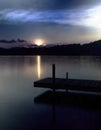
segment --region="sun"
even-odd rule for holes
[[[42,39],[35,39],[34,42],[37,46],[40,46],[45,44],[45,41]]]

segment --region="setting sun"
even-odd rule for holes
[[[38,46],[44,45],[45,43],[46,42],[42,39],[35,39],[34,43]]]

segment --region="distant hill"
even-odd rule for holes
[[[101,55],[101,40],[97,40],[99,41],[95,41],[87,44],[73,44],[57,45],[41,46],[39,47],[35,45],[33,46],[29,44],[28,46],[24,46],[9,48],[0,48],[0,55]],[[25,43],[25,41],[23,40],[19,40],[19,42],[21,42]]]

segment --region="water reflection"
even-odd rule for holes
[[[29,130],[27,129],[34,130],[42,130],[42,129],[46,130],[61,129],[65,130],[70,129],[74,130],[76,129],[80,130],[93,129],[101,130],[101,103],[100,105],[101,100],[97,98],[92,98],[90,95],[90,98],[82,96],[72,95],[74,94],[67,94],[66,92],[66,99],[65,96],[60,96],[63,98],[57,98],[57,101],[62,101],[54,107],[50,106],[53,104],[48,102],[53,98],[50,96],[50,100],[48,100],[49,98],[44,98],[47,102],[40,104],[33,103],[33,99],[40,94],[46,90],[44,89],[40,89],[33,87],[33,82],[40,78],[51,76],[51,66],[53,63],[56,64],[56,77],[65,78],[65,73],[69,71],[69,78],[93,79],[97,80],[101,80],[101,57],[90,57],[82,56],[76,57],[70,56],[72,57],[66,56],[0,56],[0,130]],[[62,107],[65,103],[66,100],[67,105],[66,107]],[[51,128],[53,124],[54,128]],[[64,103],[63,105],[61,104]],[[52,119],[53,116],[53,121]]]
[[[41,56],[37,56],[37,71],[38,79],[40,79],[41,75]]]

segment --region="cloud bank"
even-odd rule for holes
[[[94,40],[100,39],[101,37],[100,35],[101,31],[101,14],[100,16],[101,8],[101,0],[50,0],[12,0],[14,1],[10,0],[9,1],[5,0],[0,0],[0,38],[14,39],[19,37],[25,39],[32,40],[36,38],[41,38],[45,39],[50,42],[69,42],[67,43],[74,42],[88,42]]]
[[[98,26],[95,24],[99,24],[99,27],[101,22],[101,17],[99,12],[101,12],[101,6],[96,6],[98,7],[94,7],[86,10],[63,10],[55,11],[57,10],[53,11],[35,11],[31,9],[29,10],[24,10],[22,9],[18,10],[12,9],[8,9],[0,11],[0,22],[11,24],[27,23],[29,22],[36,23],[34,22],[47,23],[51,23],[62,24],[69,25],[86,26],[91,26],[91,24],[93,28],[94,24],[96,28]],[[88,22],[91,21],[90,23]]]

